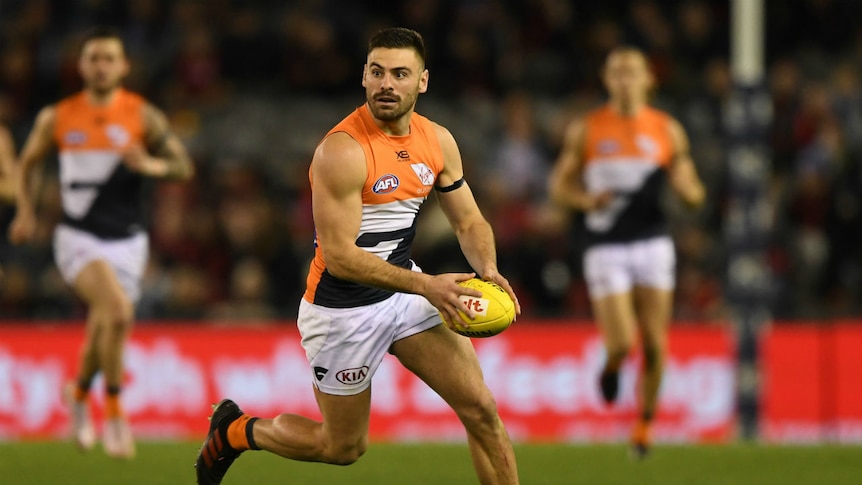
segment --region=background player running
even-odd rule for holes
[[[64,214],[53,235],[55,260],[64,278],[88,307],[85,342],[82,349],[76,382],[65,390],[71,409],[74,437],[81,449],[91,449],[95,443],[95,432],[89,416],[88,395],[93,379],[100,370],[104,374],[106,394],[105,409],[104,451],[114,457],[133,457],[135,449],[129,426],[121,409],[120,396],[123,374],[123,349],[133,321],[134,308],[148,251],[148,241],[145,233],[141,191],[144,177],[187,179],[193,175],[193,166],[179,139],[171,133],[163,113],[137,95],[123,89],[120,82],[130,70],[122,42],[116,31],[100,28],[87,35],[83,43],[78,66],[84,87],[82,91],[40,111],[20,156],[17,198],[18,212],[10,228],[10,239],[14,244],[30,240],[36,225],[33,197],[27,189],[31,171],[56,147],[59,152],[61,192]]]
[[[383,30],[371,38],[362,79],[368,101],[329,132],[315,151],[310,170],[317,247],[309,273],[307,290],[300,305],[298,324],[323,422],[285,413],[273,419],[257,419],[243,414],[234,402],[225,399],[214,409],[210,431],[196,462],[198,483],[219,484],[232,461],[245,449],[264,449],[290,459],[347,465],[357,460],[367,447],[372,376],[387,352],[396,356],[405,367],[422,379],[450,405],[465,426],[475,471],[483,484],[515,484],[518,480],[513,449],[481,371],[472,343],[441,325],[439,310],[448,324],[463,323],[457,311],[471,314],[459,300],[459,294],[477,294],[456,285],[474,274],[422,274],[409,258],[418,210],[431,190],[437,189],[439,201],[458,238],[469,263],[482,277],[497,282],[515,298],[506,279],[498,273],[492,229],[479,211],[469,186],[464,182],[459,148],[448,130],[413,112],[417,98],[428,86],[423,39],[414,31],[397,28]]]
[[[612,404],[617,397],[619,368],[632,348],[639,329],[644,358],[640,386],[639,418],[632,436],[633,451],[640,457],[646,454],[650,441],[649,428],[655,414],[667,344],[667,330],[671,316],[675,274],[675,254],[661,200],[662,190],[667,183],[682,200],[693,207],[701,205],[705,197],[705,190],[696,173],[689,151],[688,139],[681,125],[668,114],[648,106],[648,96],[655,83],[644,54],[635,48],[618,48],[608,55],[602,75],[610,97],[607,105],[574,122],[567,130],[563,148],[549,181],[550,196],[560,204],[586,213],[584,219],[587,249],[584,256],[584,269],[594,314],[602,332],[608,358],[600,377],[600,388],[605,401]]]

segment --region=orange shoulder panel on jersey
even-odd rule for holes
[[[436,178],[443,169],[443,154],[433,123],[425,117],[416,113],[411,115],[410,135],[397,137],[385,135],[375,123],[366,105],[362,105],[329,131],[326,136],[340,132],[346,133],[359,143],[364,152],[368,175],[362,192],[363,204],[379,204],[412,198],[418,195],[428,195]],[[395,178],[385,178],[392,174]],[[399,172],[407,176],[399,176]]]
[[[619,114],[607,105],[588,114],[584,123],[584,165],[605,160],[623,158],[648,161],[664,167],[670,163],[673,157],[673,143],[670,137],[669,125],[670,121],[669,115],[662,111],[651,107],[644,107],[635,117],[626,117]]]
[[[443,152],[433,122],[416,113],[411,114],[410,133],[405,136],[389,136],[376,125],[365,103],[335,126],[326,136],[340,132],[346,133],[359,143],[364,152],[367,174],[362,191],[363,216],[357,241],[357,245],[393,264],[404,267],[409,265],[409,247],[396,241],[412,241],[415,231],[415,217],[420,207],[432,190],[439,174],[444,168]],[[307,281],[306,299],[313,303],[319,300],[335,306],[334,292],[339,291],[346,294],[355,290],[354,297],[346,297],[345,301],[364,302],[379,297],[380,290],[368,291],[329,280],[321,284],[327,266],[318,240]],[[313,184],[311,170],[309,176]]]
[[[116,98],[108,105],[102,106],[90,104],[84,91],[61,100],[56,106],[56,113],[54,135],[55,141],[60,151],[69,150],[115,150],[124,148],[133,143],[142,143],[144,138],[143,108],[146,102],[141,96],[120,88],[116,94]]]

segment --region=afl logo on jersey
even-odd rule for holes
[[[64,142],[69,145],[80,145],[85,143],[87,139],[86,133],[82,131],[77,130],[73,130],[65,133],[64,138]]]
[[[130,138],[130,134],[123,126],[116,124],[110,124],[105,127],[105,134],[114,146],[121,147],[128,145]]]
[[[391,174],[387,174],[382,176],[374,183],[373,188],[373,192],[377,194],[388,194],[393,192],[398,189],[399,183],[399,179],[395,175]]]

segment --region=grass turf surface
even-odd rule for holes
[[[862,483],[862,447],[783,447],[748,445],[706,446],[658,446],[648,460],[639,463],[629,460],[623,445],[572,446],[560,445],[518,445],[516,451],[522,484],[604,484],[673,485],[678,484],[721,485],[851,484]],[[372,484],[451,485],[476,483],[466,445],[402,444],[373,444],[359,462],[348,467],[293,462],[262,452],[246,453],[236,462],[225,478],[224,484],[259,484],[280,483],[299,485]],[[193,463],[199,443],[139,443],[137,459],[126,462],[109,459],[98,450],[83,455],[70,444],[51,442],[0,443],[0,483],[5,485],[54,484],[146,484],[150,485],[194,483]]]

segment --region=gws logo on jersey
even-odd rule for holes
[[[399,183],[399,179],[395,175],[391,174],[387,174],[380,177],[374,184],[372,189],[374,193],[379,194],[388,194],[393,192],[398,189]]]
[[[65,133],[63,137],[65,144],[72,145],[79,145],[84,144],[87,140],[87,136],[85,132],[77,130],[73,130]]]
[[[129,142],[131,137],[128,131],[123,126],[116,124],[110,124],[105,127],[105,134],[114,146],[119,147],[125,147]]]
[[[657,144],[654,139],[647,135],[642,134],[638,134],[635,139],[635,142],[642,153],[652,156],[654,156],[657,154],[658,148]]]
[[[597,147],[598,154],[604,155],[608,155],[620,151],[620,146],[617,140],[609,139],[599,140]]]
[[[368,366],[363,366],[361,367],[342,370],[337,372],[336,379],[343,384],[358,384],[365,380],[368,374],[369,368]]]
[[[436,178],[432,170],[424,163],[416,163],[411,165],[411,167],[418,177],[421,183],[426,186],[432,186],[434,183]]]

